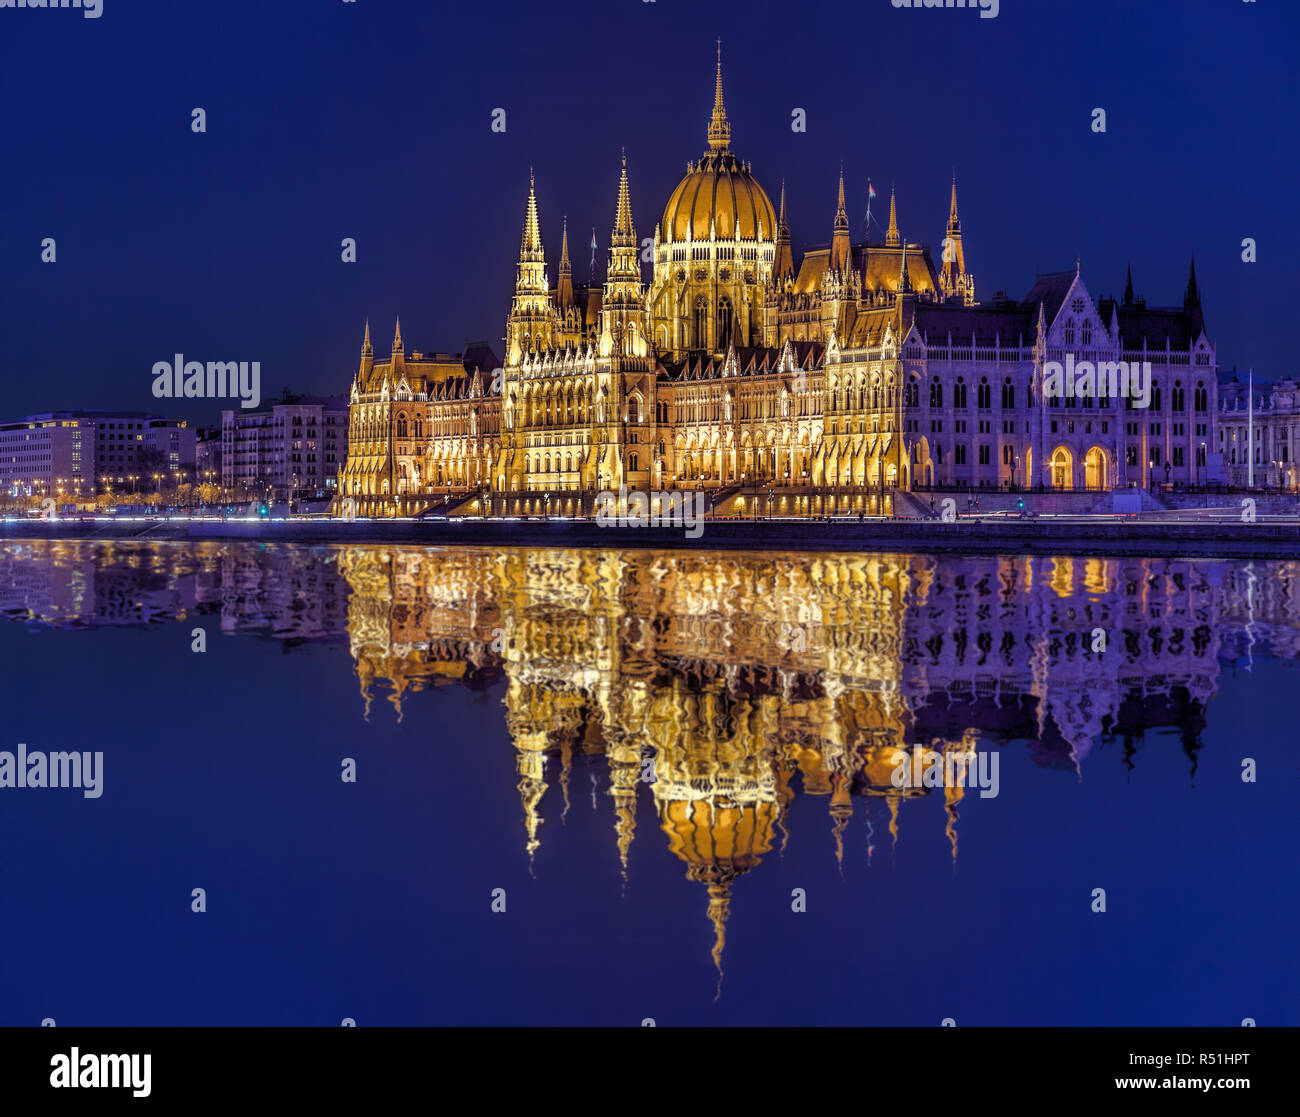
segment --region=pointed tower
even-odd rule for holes
[[[630,194],[624,153],[622,163],[614,225],[612,230],[609,263],[602,301],[599,355],[605,358],[618,349],[620,355],[643,357],[648,353],[645,291],[642,283],[638,244],[630,206]]]
[[[572,282],[572,272],[568,249],[567,232],[567,215],[563,221],[562,234],[562,246],[558,274],[557,307],[562,311],[574,305],[574,300]]]
[[[902,246],[900,274],[897,291],[899,296],[907,295],[912,293],[912,287],[909,274],[907,260],[907,251],[906,244]]]
[[[396,322],[396,326],[391,359],[391,377],[393,382],[392,386],[395,390],[397,380],[401,376],[404,369],[404,348],[400,328],[400,316]]]
[[[721,42],[720,37],[717,41],[717,55],[714,104],[710,123],[707,133],[707,137],[710,148],[716,152],[724,152],[729,150],[731,135],[723,101],[723,92],[721,68]]]
[[[533,176],[530,170],[530,186],[517,273],[516,288],[507,329],[507,365],[517,365],[524,354],[552,348],[555,324],[554,308],[550,299]]]
[[[1184,308],[1189,314],[1200,309],[1200,294],[1195,272],[1194,256],[1190,264],[1188,284],[1185,291]]]
[[[788,279],[792,280],[795,274],[790,241],[790,231],[787,218],[784,180],[782,180],[773,278],[779,288],[783,286]]]
[[[373,349],[370,334],[368,318],[365,323],[365,330],[361,355],[361,360],[357,380],[363,390],[365,391],[373,369]]]
[[[1193,337],[1198,335],[1204,330],[1204,322],[1201,301],[1201,296],[1195,273],[1194,257],[1190,264],[1188,285],[1185,292],[1184,309],[1188,319],[1189,330]]]
[[[1126,283],[1124,292],[1122,305],[1127,308],[1134,306],[1134,293],[1130,263],[1127,268]]]
[[[896,214],[896,204],[894,187],[891,182],[891,192],[889,222],[886,239],[886,245],[890,247],[897,247],[900,243]]]
[[[839,272],[847,271],[850,259],[850,229],[845,204],[843,169],[841,164],[838,187],[837,209],[834,221],[832,243],[830,258],[830,269]]]
[[[958,210],[956,177],[954,172],[951,190],[950,212],[946,226],[942,257],[943,264],[940,279],[940,288],[946,299],[965,295],[965,285],[966,270],[962,240],[961,223]]]

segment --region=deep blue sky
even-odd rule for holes
[[[1004,0],[996,20],[963,11],[895,11],[886,0],[837,5],[619,0],[562,4],[448,4],[411,0],[226,0],[212,4],[107,0],[98,21],[74,11],[0,11],[0,349],[6,380],[0,414],[67,406],[152,409],[207,422],[219,407],[153,400],[151,365],[179,351],[194,359],[261,360],[263,390],[344,391],[355,366],[364,317],[372,318],[377,350],[386,354],[400,313],[408,348],[460,350],[466,338],[500,338],[508,309],[530,165],[536,169],[543,227],[554,274],[562,213],[569,217],[576,278],[585,280],[593,224],[604,255],[615,204],[619,149],[626,144],[637,231],[648,236],[686,162],[702,153],[712,91],[714,36],[721,35],[733,144],[774,198],[785,177],[795,248],[829,238],[839,160],[845,163],[855,239],[862,231],[868,175],[880,194],[872,217],[885,218],[888,182],[897,181],[903,235],[937,245],[943,234],[951,167],[957,166],[968,263],[984,299],[1000,288],[1023,298],[1037,271],[1070,268],[1078,255],[1094,294],[1121,293],[1126,262],[1152,305],[1181,304],[1189,257],[1195,253],[1210,332],[1224,367],[1252,365],[1265,378],[1286,370],[1290,262],[1297,254],[1294,50],[1300,7],[1280,0],[1068,3]],[[1259,239],[1259,263],[1240,262],[1242,236]],[[359,263],[339,262],[342,237],[358,238]],[[40,240],[57,238],[58,263],[40,263]],[[1108,110],[1108,134],[1090,132],[1093,107]],[[208,112],[208,134],[190,132],[194,106]],[[790,132],[793,107],[807,109],[808,132]],[[489,131],[493,108],[507,109],[507,133]]]

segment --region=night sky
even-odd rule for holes
[[[1286,263],[1297,257],[1294,46],[1300,10],[1291,0],[1069,3],[1004,0],[995,20],[971,11],[897,11],[885,0],[839,5],[611,0],[562,4],[223,0],[212,5],[155,0],[105,0],[102,19],[71,10],[0,10],[0,116],[6,172],[0,178],[0,344],[5,370],[4,416],[62,407],[141,409],[212,423],[222,402],[154,400],[150,388],[156,360],[260,360],[263,391],[346,392],[369,315],[378,354],[387,354],[397,314],[408,349],[460,351],[467,338],[500,341],[512,289],[530,167],[534,167],[552,280],[566,213],[576,282],[586,282],[593,225],[602,276],[622,146],[626,146],[637,233],[648,237],[687,160],[702,154],[712,95],[715,37],[721,36],[731,141],[775,201],[784,176],[795,250],[830,238],[838,166],[843,159],[855,241],[863,234],[868,176],[878,191],[872,221],[886,221],[890,180],[897,182],[902,235],[939,247],[956,165],[967,261],[984,301],[1001,288],[1022,299],[1038,272],[1071,268],[1078,255],[1093,295],[1121,294],[1130,260],[1137,292],[1154,305],[1180,305],[1192,254],[1221,368],[1251,367],[1265,380],[1289,370]],[[1258,238],[1258,264],[1241,263],[1244,236]],[[57,264],[41,263],[41,238],[57,238]],[[340,262],[342,238],[357,238],[358,263]],[[1107,109],[1108,133],[1092,134],[1092,108]],[[207,134],[190,131],[193,108],[207,110]],[[807,110],[807,133],[791,132],[793,108]],[[507,110],[506,133],[490,131],[495,107]]]

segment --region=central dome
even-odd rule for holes
[[[665,208],[661,225],[662,236],[667,241],[708,240],[712,226],[718,239],[750,239],[775,240],[776,218],[772,203],[749,169],[727,149],[710,152],[694,165],[672,193]]]
[[[730,129],[723,102],[721,67],[721,44],[719,40],[713,111],[707,134],[710,149],[697,164],[689,165],[688,172],[670,196],[661,221],[661,236],[667,243],[709,239],[712,230],[719,239],[760,239],[774,242],[776,235],[776,215],[770,199],[754,178],[748,165],[737,159],[730,149]]]

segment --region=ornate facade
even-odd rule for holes
[[[501,369],[406,359],[397,340],[391,362],[375,364],[367,340],[353,390],[352,456],[340,477],[340,493],[363,515],[404,514],[434,507],[478,511],[583,513],[600,490],[701,488],[719,504],[757,500],[774,513],[827,509],[889,509],[894,492],[922,487],[1095,489],[1206,479],[1202,445],[1216,445],[1217,357],[1206,331],[1193,267],[1182,307],[1152,309],[1127,286],[1123,299],[1095,297],[1076,268],[1039,276],[1025,298],[979,302],[967,261],[954,177],[938,268],[928,248],[901,236],[894,193],[884,243],[852,239],[841,170],[829,242],[794,259],[783,183],[777,207],[731,144],[719,52],[706,151],[688,166],[645,244],[637,239],[626,155],[621,168],[605,284],[574,288],[565,227],[556,284],[548,276],[536,187],[531,178]],[[1145,410],[1124,399],[1049,398],[1043,365],[1068,357],[1089,362],[1150,362],[1153,393]],[[642,258],[653,263],[646,285]]]

